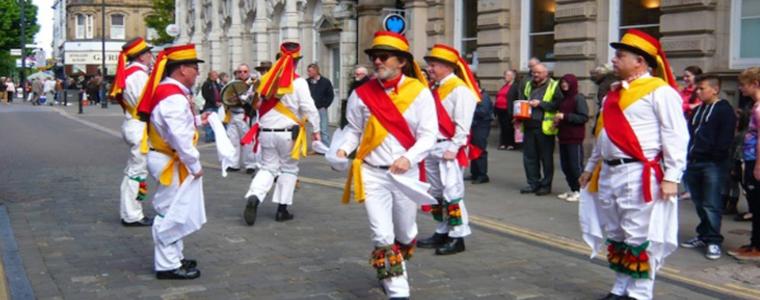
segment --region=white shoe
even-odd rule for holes
[[[560,199],[565,200],[570,196],[572,195],[572,191],[568,191],[568,192],[560,194],[557,197]]]
[[[578,202],[580,199],[580,193],[578,192],[571,192],[569,196],[566,198],[564,199],[568,202]]]

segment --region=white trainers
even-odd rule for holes
[[[564,199],[568,202],[578,202],[580,199],[580,193],[576,191],[577,192],[571,192],[569,196],[566,198]]]
[[[707,248],[705,255],[706,258],[712,260],[716,260],[720,258],[722,253],[721,250],[720,246],[716,244],[709,244],[708,243]]]
[[[565,200],[572,195],[573,192],[571,191],[569,191],[558,195],[557,197],[560,199]]]

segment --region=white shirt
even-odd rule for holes
[[[46,93],[54,92],[55,91],[56,81],[51,79],[47,79],[49,80],[46,80],[43,86],[43,92]]]
[[[185,86],[173,78],[168,77],[163,80],[161,84],[173,84],[179,86],[185,95],[173,95],[166,98],[159,102],[153,110],[150,117],[150,121],[161,137],[175,150],[183,164],[187,166],[191,173],[198,173],[201,169],[201,164],[199,158],[199,152],[193,144],[193,139],[196,132],[196,127],[200,122],[199,118],[195,117],[188,97],[191,93],[190,89]]]
[[[127,66],[127,69],[133,66],[139,67],[142,71],[138,71],[131,74],[125,79],[125,87],[123,91],[123,99],[132,107],[136,107],[138,101],[147,82],[149,78],[148,67],[142,64],[137,62],[133,62]],[[127,119],[131,119],[133,117],[126,111],[125,115]]]
[[[308,87],[308,84],[304,78],[296,78],[293,83],[295,92],[282,96],[279,101],[299,118],[306,117],[312,126],[314,132],[320,132],[320,122],[318,110],[316,108]],[[274,109],[272,109],[259,119],[260,128],[277,129],[289,128],[298,124]]]
[[[418,163],[427,156],[428,152],[435,143],[438,130],[438,125],[434,100],[430,89],[424,88],[403,114],[403,116],[416,139],[415,144],[407,151],[392,134],[388,134],[382,144],[373,150],[364,160],[370,164],[378,166],[389,166],[397,159],[402,156],[408,159],[413,165]],[[348,99],[346,118],[349,124],[344,128],[345,141],[340,148],[348,154],[358,147],[362,133],[371,114],[367,107],[354,91]],[[402,75],[399,85],[408,78]],[[392,92],[394,88],[386,89],[386,93]]]
[[[682,99],[678,92],[670,86],[662,86],[638,100],[623,111],[635,134],[647,159],[652,160],[662,151],[663,157],[663,165],[665,172],[664,179],[671,182],[679,182],[686,165],[687,150],[689,139],[689,134],[686,121],[681,107]],[[593,151],[585,167],[585,171],[592,172],[599,159],[606,160],[625,158],[630,158],[612,143],[603,129],[595,143]],[[630,88],[628,82],[622,81],[621,88],[626,89]],[[640,78],[652,77],[647,74]]]
[[[455,133],[451,140],[451,146],[447,151],[456,152],[467,143],[467,138],[470,133],[470,129],[477,103],[477,98],[470,89],[463,85],[452,90],[446,98],[441,100],[444,108],[455,125]],[[441,80],[439,85],[443,85],[447,81],[455,78],[457,76],[452,73]],[[444,135],[439,132],[436,139],[447,139]]]

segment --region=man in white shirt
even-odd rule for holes
[[[226,131],[228,136],[232,142],[235,152],[234,157],[236,158],[233,165],[228,168],[229,171],[239,171],[241,166],[241,160],[243,166],[246,170],[247,175],[255,173],[256,163],[251,143],[247,145],[240,145],[240,141],[244,134],[250,130],[249,122],[248,121],[252,116],[247,115],[246,107],[241,105],[233,107],[224,107],[230,115],[230,119]],[[249,68],[247,64],[240,64],[235,72],[236,76],[236,80],[251,83],[252,79]],[[251,96],[252,90],[242,95],[241,98],[247,98]]]

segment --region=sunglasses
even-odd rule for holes
[[[377,59],[380,59],[381,62],[384,62],[390,57],[394,55],[387,53],[375,53],[377,54],[373,54],[369,55],[370,61],[374,61],[373,62]]]

